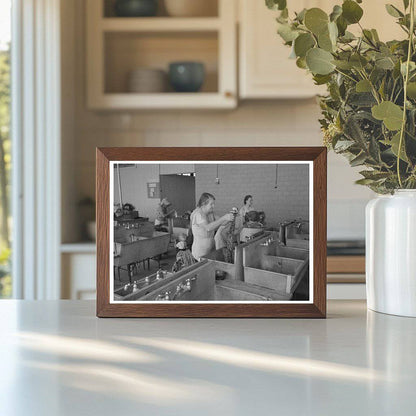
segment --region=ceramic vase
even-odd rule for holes
[[[377,312],[410,317],[416,317],[416,190],[397,190],[394,195],[380,196],[370,201],[366,208],[366,279],[367,301],[368,308]]]
[[[117,0],[115,4],[115,10],[116,16],[123,17],[148,17],[155,16],[157,12],[158,4],[158,0]]]

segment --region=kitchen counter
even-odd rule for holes
[[[329,301],[327,320],[202,319],[96,319],[95,303],[90,301],[0,301],[1,326],[0,359],[0,415],[10,416],[87,415],[260,415],[388,415],[414,415],[416,406],[414,388],[416,381],[416,319],[396,317],[367,311],[364,301]]]

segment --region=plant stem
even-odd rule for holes
[[[343,72],[337,68],[335,68],[335,71],[343,75],[351,80],[356,83],[358,82],[357,80],[347,74]]]
[[[400,169],[400,158],[402,150],[404,135],[406,124],[407,93],[407,86],[409,78],[409,72],[410,64],[412,53],[413,46],[414,26],[414,6],[415,0],[410,0],[410,27],[409,34],[408,51],[406,65],[406,70],[404,78],[404,88],[403,86],[404,94],[404,105],[402,121],[398,151],[397,160],[397,173],[399,185],[402,189],[402,183]]]
[[[363,78],[364,79],[368,81],[371,87],[373,97],[374,97],[378,105],[380,102],[377,91],[368,76],[363,67],[362,66],[362,71],[359,72],[360,74]]]

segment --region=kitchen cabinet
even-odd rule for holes
[[[83,300],[95,299],[96,287],[96,266],[95,243],[79,243],[75,244],[65,244],[61,245],[61,264],[62,270],[61,299]]]
[[[296,66],[295,60],[289,59],[290,49],[283,42],[276,32],[277,27],[275,18],[279,12],[268,10],[263,1],[239,0],[239,94],[242,99],[306,98],[315,96],[320,90],[313,82],[311,76]],[[301,10],[306,7],[322,7],[321,1],[301,0],[289,1],[290,10]]]
[[[284,45],[282,40],[276,32],[277,26],[275,18],[279,12],[268,10],[263,1],[239,0],[239,94],[241,99],[274,99],[305,98],[312,97],[325,91],[324,87],[315,86],[310,75],[304,70],[297,67],[295,61],[289,58],[291,49]],[[364,10],[364,14],[361,24],[367,28],[377,28],[380,38],[384,41],[395,38],[403,38],[404,33],[388,14],[383,4],[368,1],[361,4]],[[341,3],[335,0],[293,0],[288,2],[289,12],[300,11],[304,8],[319,7],[327,12],[331,11],[334,4]],[[358,25],[349,26],[350,31],[357,33],[360,29]],[[391,3],[402,9],[402,0],[395,0]]]
[[[237,104],[237,78],[236,59],[237,55],[236,36],[236,9],[234,0],[209,0],[217,3],[218,16],[198,17],[170,17],[162,13],[155,17],[116,17],[112,11],[111,1],[95,0],[87,0],[87,26],[86,58],[87,66],[87,104],[89,109],[141,109],[146,108],[185,109],[234,108]],[[165,92],[151,93],[143,93],[129,92],[127,87],[129,74],[134,70],[146,68],[167,71],[170,63],[176,61],[198,61],[204,64],[206,75],[201,91],[191,93],[175,92],[168,87]]]

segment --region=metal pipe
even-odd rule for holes
[[[122,210],[123,206],[122,189],[121,183],[120,166],[121,165],[117,164],[117,169],[118,183],[119,193],[120,207]]]

